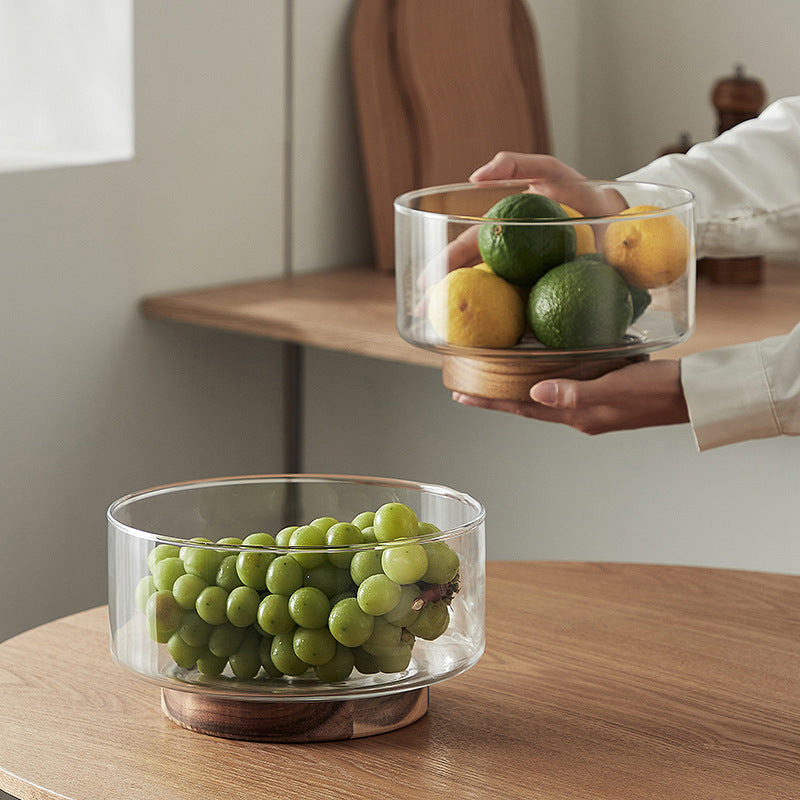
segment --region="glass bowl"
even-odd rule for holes
[[[266,475],[203,480],[153,488],[120,498],[108,508],[109,604],[112,655],[117,663],[165,689],[232,699],[295,702],[371,698],[420,689],[464,672],[476,663],[484,650],[485,538],[483,505],[466,494],[441,486],[390,479],[316,475]]]
[[[507,180],[439,186],[406,193],[394,200],[398,331],[408,343],[444,355],[444,379],[449,388],[490,396],[527,400],[531,381],[549,375],[596,375],[684,341],[694,329],[695,281],[694,196],[682,188],[637,182]],[[476,267],[488,276],[458,271]],[[537,204],[528,199],[520,196],[537,195]]]

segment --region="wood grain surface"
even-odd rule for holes
[[[350,46],[352,80],[377,269],[394,270],[394,199],[405,192],[423,187],[464,182],[474,170],[501,150],[549,153],[549,129],[536,32],[526,5],[522,0],[361,0],[354,5]]]
[[[146,317],[259,336],[398,362],[440,368],[442,357],[404,342],[396,330],[395,277],[364,265],[284,278],[151,296],[142,300],[141,309]],[[765,265],[765,283],[759,286],[716,285],[700,279],[697,286],[695,333],[682,344],[653,354],[653,358],[676,358],[695,352],[787,333],[800,321],[800,265],[786,262],[772,262]]]
[[[179,728],[161,713],[158,689],[113,664],[109,655],[106,608],[93,609],[37,628],[0,645],[0,693],[3,705],[0,741],[0,788],[26,800],[63,797],[72,800],[213,800],[244,797],[295,798],[476,798],[536,800],[794,800],[800,796],[800,577],[684,567],[580,563],[497,562],[487,564],[487,651],[477,666],[463,675],[430,688],[430,710],[420,721],[395,732],[351,741],[308,744],[265,744],[216,739]]]

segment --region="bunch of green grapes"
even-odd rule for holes
[[[351,522],[341,522],[331,517],[320,517],[305,525],[286,527],[274,535],[254,532],[243,539],[232,537],[219,539],[217,545],[254,545],[254,549],[235,552],[206,547],[159,544],[148,555],[149,574],[136,585],[136,605],[145,615],[149,637],[165,645],[176,666],[211,676],[221,675],[227,666],[238,679],[294,677],[313,671],[321,682],[342,682],[355,670],[363,674],[401,672],[408,668],[416,638],[432,641],[444,633],[450,621],[450,604],[459,587],[459,556],[445,541],[419,539],[440,530],[430,523],[419,522],[413,509],[396,501],[357,515]],[[352,550],[353,545],[372,544],[376,546]],[[214,544],[209,539],[193,539],[195,543]]]

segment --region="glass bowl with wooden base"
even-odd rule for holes
[[[443,355],[443,381],[449,389],[496,399],[528,400],[530,386],[546,377],[592,378],[685,340],[693,331],[696,267],[692,194],[682,188],[637,182],[506,180],[441,186],[409,192],[394,201],[398,330],[406,342]]]
[[[485,562],[484,508],[476,499],[448,487],[391,479],[326,475],[263,475],[202,480],[152,488],[118,499],[108,509],[109,605],[112,656],[118,664],[161,687],[163,713],[184,728],[221,737],[274,742],[308,742],[363,737],[409,725],[426,713],[430,686],[466,671],[477,662],[484,650]]]

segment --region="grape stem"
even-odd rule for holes
[[[444,600],[447,604],[451,603],[454,596],[460,589],[460,576],[457,574],[450,582],[442,584],[424,584],[425,587],[418,597],[412,602],[411,606],[412,610],[421,610],[427,603],[434,603],[440,600]]]

